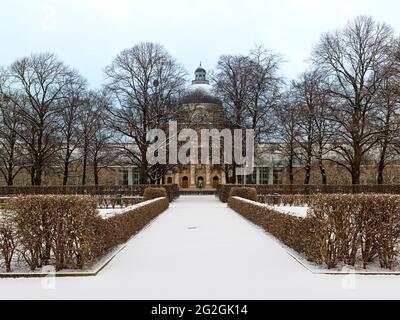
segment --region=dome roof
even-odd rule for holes
[[[200,66],[201,67],[198,67],[195,71],[195,73],[206,73],[206,70]]]
[[[187,91],[188,93],[192,93],[197,91],[201,91],[206,94],[209,95],[213,95],[212,89],[213,90],[212,86],[210,84],[202,83],[196,83],[191,85],[187,88]]]
[[[212,87],[207,79],[207,73],[205,69],[201,65],[196,69],[195,74],[195,80],[192,81],[191,85],[186,88],[183,100],[182,98],[183,103],[209,103],[220,104],[220,100],[216,97],[213,91],[213,87]]]

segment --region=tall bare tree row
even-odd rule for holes
[[[333,151],[337,154],[337,159],[330,159],[348,170],[351,175],[352,184],[360,184],[361,166],[365,157],[377,144],[381,136],[382,128],[375,122],[382,106],[377,97],[384,90],[385,84],[393,69],[393,45],[395,41],[394,32],[388,25],[374,21],[371,17],[360,16],[349,22],[345,28],[324,34],[312,53],[313,64],[325,74],[328,85],[328,93],[333,100],[327,113],[330,120],[338,125],[335,135],[332,140]]]
[[[388,163],[398,157],[397,138],[399,131],[399,70],[398,65],[399,49],[398,42],[390,26],[375,21],[370,17],[360,16],[351,21],[343,28],[323,35],[312,52],[312,69],[293,82],[290,89],[291,102],[285,101],[282,106],[290,111],[294,104],[297,115],[297,130],[292,131],[296,142],[295,152],[296,156],[305,169],[305,184],[310,183],[311,166],[315,159],[319,165],[323,185],[328,182],[324,163],[330,162],[345,168],[350,174],[352,184],[361,184],[361,166],[374,160],[377,167],[377,183],[384,184],[384,170]],[[291,118],[281,117],[281,125],[284,129]]]
[[[324,34],[312,50],[310,68],[285,89],[279,70],[283,61],[281,56],[261,46],[255,48],[245,55],[222,55],[212,76],[216,97],[221,100],[224,118],[220,120],[230,129],[254,129],[258,156],[270,151],[265,142],[277,146],[287,161],[290,183],[294,183],[295,166],[303,166],[305,174],[304,184],[311,183],[312,167],[318,165],[321,184],[328,184],[327,163],[333,163],[346,169],[353,184],[361,184],[362,165],[373,161],[376,165],[377,183],[385,183],[385,168],[400,156],[399,121],[400,73],[400,43],[390,26],[375,21],[370,17],[361,16],[351,21],[343,28]],[[88,168],[92,169],[95,184],[100,184],[99,171],[114,164],[117,156],[120,163],[140,168],[140,183],[152,182],[162,178],[170,167],[150,165],[147,158],[150,142],[146,134],[153,128],[165,128],[170,120],[176,119],[182,95],[185,91],[185,70],[161,45],[153,43],[139,43],[133,47],[122,51],[105,70],[105,86],[97,91],[91,91],[83,77],[50,53],[36,54],[18,60],[0,73],[0,173],[8,185],[12,185],[18,173],[25,168],[30,173],[32,185],[42,185],[45,171],[51,168],[61,168],[63,185],[71,184],[71,172],[79,166],[82,184],[87,184]],[[229,182],[236,183],[235,165],[224,167]]]
[[[12,185],[17,174],[23,169],[29,170],[31,178],[31,184],[38,186],[42,184],[44,172],[50,168],[63,167],[63,185],[68,184],[71,164],[78,164],[82,157],[82,148],[83,134],[82,117],[88,104],[93,103],[88,95],[86,80],[76,71],[67,66],[53,54],[52,53],[35,54],[18,60],[7,69],[1,71],[0,100],[0,118],[1,122],[0,131],[0,171],[8,185]]]

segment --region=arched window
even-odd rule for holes
[[[220,180],[218,176],[215,176],[213,179],[213,187],[214,189],[218,187],[220,183]]]
[[[188,176],[187,178],[186,176],[182,178],[181,187],[184,189],[189,188],[189,181]]]

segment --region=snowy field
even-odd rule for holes
[[[314,275],[293,259],[275,239],[228,208],[214,197],[182,197],[140,234],[130,241],[125,249],[96,277],[78,278],[70,278],[48,279],[0,279],[0,299],[207,299],[384,299],[400,299],[400,276],[356,276]]]

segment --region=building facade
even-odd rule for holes
[[[199,133],[203,129],[214,129],[221,130],[225,128],[224,118],[222,103],[213,93],[212,87],[209,82],[206,70],[201,66],[195,70],[195,79],[193,80],[183,96],[177,117],[178,127],[178,131],[189,128],[193,129]],[[179,165],[171,169],[167,174],[162,182],[168,184],[177,184],[183,189],[214,189],[220,184],[227,183],[227,174],[221,166],[217,166],[211,165],[211,158],[208,164],[197,164]],[[246,184],[281,184],[284,167],[282,158],[277,150],[274,150],[273,146],[256,146],[256,167],[252,175],[244,177],[238,175],[237,183]],[[139,172],[137,168],[125,168],[120,170],[123,176],[122,180],[124,184],[139,184]]]

